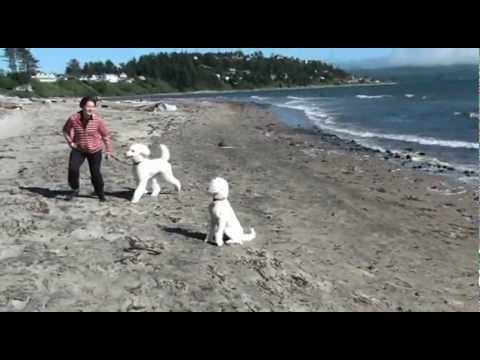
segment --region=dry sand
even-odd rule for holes
[[[115,160],[105,161],[103,167],[108,203],[101,204],[92,195],[87,164],[82,167],[82,196],[72,202],[65,201],[67,159],[69,152],[60,131],[67,117],[76,110],[76,99],[65,103],[25,105],[24,110],[8,111],[0,121],[0,311],[478,311],[478,194],[473,187],[458,184],[443,177],[402,169],[370,152],[355,150],[327,142],[320,136],[288,128],[276,120],[270,113],[255,106],[175,100],[179,108],[177,112],[153,113],[133,110],[129,105],[99,109],[113,129],[118,158],[122,158],[127,146],[135,141],[151,144],[159,140],[170,148],[174,173],[183,183],[184,191],[179,198],[167,184],[158,198],[144,197],[137,206],[129,203],[134,183],[130,167]],[[247,245],[218,247],[203,242],[207,227],[209,198],[204,190],[213,176],[222,176],[230,181],[231,201],[244,227],[254,226],[258,238]],[[233,148],[219,148],[219,141]]]

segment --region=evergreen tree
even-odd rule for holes
[[[67,64],[67,66],[65,72],[67,75],[76,76],[80,76],[82,73],[82,69],[80,63],[77,59],[71,59]]]
[[[4,51],[4,57],[7,59],[8,65],[9,70],[14,73],[17,72],[17,63],[18,59],[17,52],[18,48],[5,48]]]

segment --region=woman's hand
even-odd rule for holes
[[[72,142],[71,144],[70,142],[70,147],[73,149],[77,149],[78,148],[76,143]]]

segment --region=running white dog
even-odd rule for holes
[[[225,234],[229,238],[226,242],[226,244],[235,244],[233,243],[243,244],[243,242],[253,240],[256,236],[254,229],[250,227],[250,233],[246,234],[241,226],[239,221],[228,199],[229,189],[228,183],[224,178],[217,177],[211,181],[207,192],[213,195],[213,201],[209,206],[210,218],[211,216],[210,223],[209,232],[204,242],[214,242],[219,246],[223,246],[223,238]]]
[[[133,171],[137,186],[131,201],[133,203],[138,203],[141,198],[147,191],[147,186],[150,179],[152,183],[152,197],[156,197],[160,192],[161,188],[156,177],[160,175],[169,183],[175,186],[178,193],[181,191],[181,183],[173,175],[171,164],[169,163],[170,155],[168,148],[164,145],[160,143],[160,148],[162,153],[161,157],[156,159],[148,159],[151,153],[149,148],[143,144],[133,144],[126,153],[126,157],[133,159]]]

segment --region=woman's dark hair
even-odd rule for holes
[[[81,109],[82,108],[83,108],[87,102],[91,101],[92,102],[96,105],[97,101],[96,97],[90,96],[86,96],[82,98],[79,105]]]

